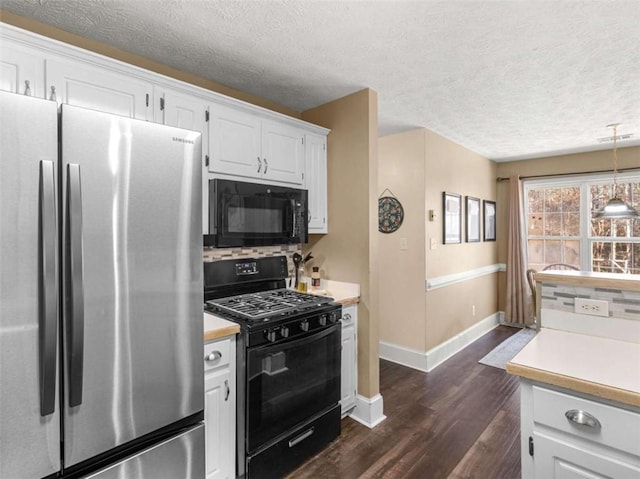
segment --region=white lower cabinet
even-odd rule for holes
[[[580,395],[564,389],[553,387],[521,379],[521,405],[522,479],[571,479],[640,478],[640,408]]]
[[[235,441],[236,391],[235,337],[221,339],[205,344],[204,351],[205,364],[204,368],[205,404],[205,435],[206,453],[205,457],[206,469],[206,479],[235,479]]]
[[[349,413],[356,405],[357,393],[357,304],[343,306],[342,315],[342,354],[341,359],[342,363],[341,370],[341,411],[343,417]]]

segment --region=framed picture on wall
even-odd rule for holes
[[[462,204],[461,195],[444,192],[443,195],[443,244],[450,244],[461,243],[461,229],[462,223],[461,218]]]
[[[484,241],[496,241],[496,202],[487,200],[483,200],[484,232]]]
[[[478,198],[466,196],[466,242],[481,242],[481,200]]]

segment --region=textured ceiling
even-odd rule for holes
[[[620,122],[619,135],[634,134],[629,140],[620,140],[620,147],[640,144],[640,0],[575,0],[341,1],[117,0],[0,0],[1,8],[126,50],[302,111],[368,87],[378,92],[380,136],[424,126],[490,159],[499,161],[609,148],[596,140],[612,135],[606,124]]]

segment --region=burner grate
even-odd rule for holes
[[[311,295],[285,289],[278,289],[234,296],[209,301],[206,303],[220,311],[251,320],[256,320],[285,315],[312,307],[321,306],[331,302],[332,298]]]

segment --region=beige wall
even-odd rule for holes
[[[418,129],[403,133],[379,138],[379,175],[377,193],[389,196],[390,192],[383,192],[387,187],[402,204],[405,215],[401,227],[395,232],[387,234],[378,232],[379,268],[381,273],[379,277],[380,307],[380,339],[387,343],[399,345],[420,351],[426,351],[426,332],[424,295],[425,279],[425,153],[426,129]],[[401,250],[401,243],[405,239],[407,244],[407,250]]]
[[[425,280],[492,265],[497,262],[497,242],[465,243],[463,230],[463,244],[442,245],[442,195],[444,191],[467,195],[489,200],[496,200],[496,164],[428,130],[420,129],[380,138],[380,162],[379,191],[389,188],[402,203],[405,210],[405,219],[400,229],[391,235],[379,234],[380,268],[380,337],[383,342],[425,352],[497,312],[497,275],[493,274],[425,292]],[[407,238],[407,251],[400,250],[400,238]],[[437,212],[435,221],[429,221],[429,209]],[[436,241],[436,249],[431,249],[431,237]],[[475,316],[472,311],[475,305]]]
[[[303,252],[312,251],[315,258],[314,264],[321,266],[327,279],[359,283],[361,287],[361,301],[358,307],[358,393],[366,397],[372,397],[379,393],[377,283],[377,263],[372,256],[376,249],[371,230],[373,222],[372,214],[378,212],[371,204],[371,181],[377,183],[377,94],[367,89],[302,113],[302,119],[331,129],[328,139],[328,235],[312,235]]]
[[[176,69],[135,54],[118,49],[109,45],[91,40],[10,12],[0,9],[0,21],[51,38],[112,58],[179,80],[260,106],[297,118],[301,118],[299,113],[283,106],[253,95],[242,92],[226,86],[203,78],[197,75],[186,73]]]
[[[497,177],[508,177],[516,173],[519,177],[535,176],[550,176],[559,174],[584,173],[607,170],[612,170],[613,158],[611,149],[593,152],[564,155],[526,160],[498,163],[497,170]],[[498,240],[498,261],[506,264],[507,254],[507,235],[508,199],[509,181],[502,181],[497,184],[497,195],[498,199],[497,210]],[[618,169],[633,168],[640,168],[640,147],[618,148]],[[506,273],[499,273],[499,308],[503,311],[505,307]]]

